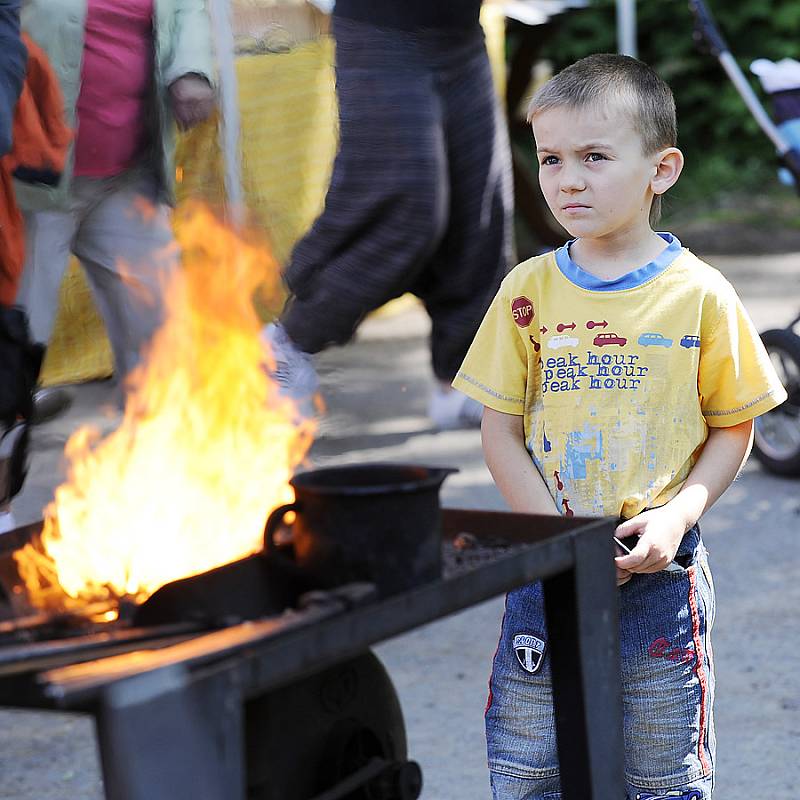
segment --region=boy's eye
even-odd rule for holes
[[[603,154],[595,152],[590,152],[586,157],[588,161],[596,161],[605,160],[605,156]]]
[[[541,161],[542,166],[558,165],[558,157],[551,155],[544,157]]]

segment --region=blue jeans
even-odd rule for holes
[[[686,566],[685,570],[636,575],[620,588],[621,675],[623,694],[626,800],[710,800],[713,788],[715,743],[713,716],[714,677],[710,633],[715,613],[714,591],[705,548],[696,525],[683,539],[677,559]],[[542,587],[538,582],[509,593],[490,684],[490,696],[485,718],[492,791],[494,800],[561,800]]]

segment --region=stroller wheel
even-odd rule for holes
[[[791,476],[800,475],[800,338],[789,329],[773,329],[760,334],[769,356],[788,394],[788,399],[781,406],[755,419],[753,454],[767,470],[776,474]]]

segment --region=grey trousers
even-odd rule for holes
[[[78,257],[85,271],[99,311],[104,321],[113,351],[116,377],[122,378],[137,364],[142,350],[163,319],[162,290],[166,279],[178,265],[179,252],[172,233],[169,208],[158,202],[156,177],[147,171],[135,169],[110,178],[74,178],[69,208],[63,211],[40,211],[26,213],[26,257],[18,299],[29,315],[32,339],[45,345],[51,336],[58,307],[59,289],[71,253]]]
[[[509,266],[511,257],[512,173],[506,125],[494,91],[489,61],[477,17],[473,29],[465,32],[427,31],[412,34],[342,18],[334,13],[337,88],[340,116],[340,141],[323,212],[297,246],[283,275],[292,294],[281,320],[292,341],[309,354],[349,340],[366,313],[407,291],[421,297],[432,322],[431,343],[432,367],[436,378],[449,383],[457,372],[487,308]]]

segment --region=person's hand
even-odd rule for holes
[[[639,536],[638,543],[634,538],[625,543],[631,547],[631,553],[615,557],[618,585],[627,581],[632,573],[653,573],[664,569],[673,559],[687,529],[685,521],[678,515],[670,512],[668,505],[644,512],[618,525],[615,536],[624,541],[628,537]]]
[[[629,581],[632,578],[633,574],[630,570],[622,569],[618,566],[616,566],[616,581],[618,587],[623,585]]]
[[[616,579],[618,587],[628,582],[632,578],[633,573],[626,569],[622,569],[618,566],[615,565],[616,569]],[[617,552],[617,557],[627,553],[617,544],[615,544],[615,549]]]
[[[181,130],[186,130],[206,120],[212,113],[215,101],[215,93],[208,81],[203,76],[192,74],[187,74],[174,81],[169,87],[172,103],[173,112],[177,123]]]

